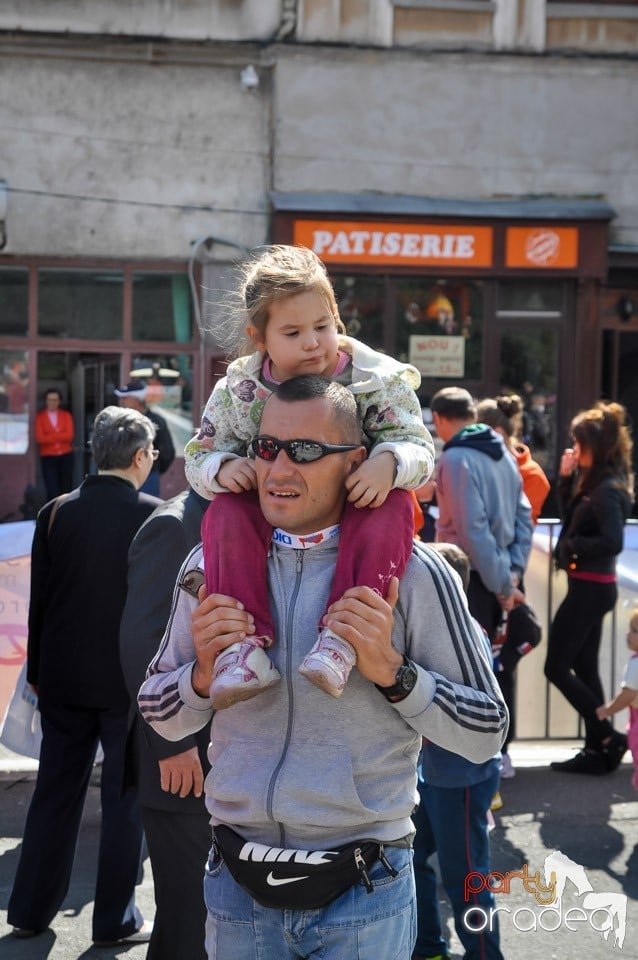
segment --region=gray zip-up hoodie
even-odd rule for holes
[[[392,643],[418,665],[418,684],[403,702],[392,704],[354,668],[341,699],[336,700],[316,688],[298,673],[299,664],[317,638],[317,624],[325,610],[336,558],[338,537],[303,551],[273,544],[268,561],[269,590],[277,640],[269,652],[283,680],[257,697],[213,714],[210,700],[198,696],[191,687],[191,673],[195,657],[190,618],[197,602],[176,588],[166,634],[139,693],[138,702],[143,718],[168,739],[177,740],[211,721],[210,772],[205,782],[206,800],[212,824],[226,823],[252,841],[306,849],[366,838],[393,842],[413,832],[410,816],[417,801],[416,764],[423,736],[478,763],[491,757],[500,748],[507,726],[507,713],[478,627],[470,617],[458,577],[437,553],[417,543],[401,583],[399,602],[395,610]],[[202,563],[200,547],[188,556],[181,573]]]

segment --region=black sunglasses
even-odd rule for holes
[[[313,462],[329,454],[351,451],[356,449],[361,445],[338,445],[321,443],[317,441],[305,439],[280,440],[274,437],[264,435],[256,437],[249,445],[248,449],[252,456],[270,462],[275,460],[280,450],[284,450],[291,461],[297,464]]]

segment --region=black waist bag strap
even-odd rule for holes
[[[377,841],[363,840],[330,850],[302,850],[271,847],[245,840],[229,827],[220,824],[214,828],[214,840],[232,876],[260,905],[278,909],[319,909],[330,903],[355,884],[361,882],[371,894],[373,890],[367,871],[379,858],[391,875],[397,874],[383,854],[383,846]]]

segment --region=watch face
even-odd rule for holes
[[[400,670],[397,679],[398,684],[404,691],[409,692],[414,688],[417,680],[417,673],[412,664],[405,664]]]

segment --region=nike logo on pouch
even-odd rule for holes
[[[267,884],[273,886],[277,886],[292,883],[309,878],[309,876],[305,876],[285,878],[275,878],[272,871],[267,875],[266,880]]]

